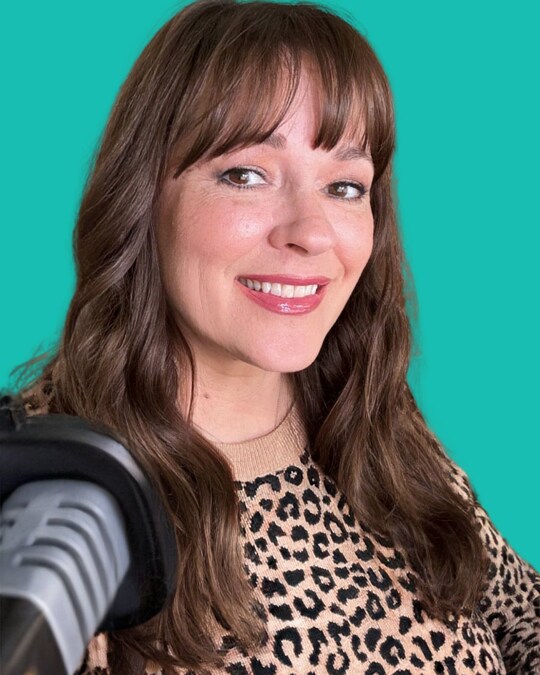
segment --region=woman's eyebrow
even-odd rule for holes
[[[347,161],[355,159],[362,159],[372,163],[372,157],[364,150],[357,146],[348,146],[333,150],[334,157],[340,161]],[[285,148],[287,143],[284,135],[278,132],[277,131],[261,142],[261,145],[266,144],[277,150],[281,150]]]
[[[337,149],[334,152],[336,159],[343,161],[348,161],[354,159],[362,159],[372,163],[372,159],[370,155],[365,151],[361,148],[356,146],[349,146]]]

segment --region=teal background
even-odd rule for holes
[[[540,569],[538,485],[540,473],[538,429],[539,332],[538,321],[539,189],[538,157],[540,149],[538,92],[537,3],[465,2],[439,3],[390,1],[327,4],[347,15],[372,44],[388,73],[395,96],[398,136],[396,167],[400,219],[406,252],[415,282],[420,312],[414,330],[418,353],[410,368],[410,383],[428,422],[453,457],[469,475],[483,505],[502,534],[520,555]],[[74,287],[71,236],[83,182],[117,90],[146,42],[183,3],[125,0],[84,2],[30,0],[4,7],[0,45],[4,73],[2,117],[2,233],[0,259],[4,287],[0,359],[0,386],[8,385],[10,369],[57,340]]]

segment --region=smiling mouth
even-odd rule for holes
[[[321,285],[317,284],[311,284],[303,285],[272,282],[240,277],[239,282],[251,290],[284,298],[302,298],[311,296],[316,294]]]
[[[322,302],[330,280],[328,277],[304,277],[288,275],[257,275],[257,277],[237,277],[236,280],[243,291],[249,299],[264,309],[274,313],[291,316],[307,314],[315,310]]]

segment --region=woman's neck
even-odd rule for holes
[[[198,374],[193,405],[193,423],[203,436],[214,442],[229,443],[238,443],[260,437],[275,429],[285,417],[291,407],[293,399],[290,378],[285,374],[255,370],[250,373],[235,376],[206,371]]]

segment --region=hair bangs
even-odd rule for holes
[[[395,137],[393,107],[391,95],[386,77],[372,53],[365,49],[364,44],[355,39],[350,45],[349,53],[329,42],[323,40],[314,51],[306,55],[319,100],[318,132],[313,145],[329,151],[339,144],[349,144],[371,155],[375,170],[374,181],[385,171],[393,153]]]
[[[190,134],[179,134],[177,158],[174,162],[175,177],[190,166],[202,159],[210,159],[239,148],[261,143],[273,133],[287,115],[298,87],[300,68],[295,69],[296,73],[287,72],[281,63],[281,57],[273,53],[255,66],[247,59],[236,67],[236,72],[230,74],[230,81],[222,71],[220,77],[221,96],[216,96],[216,85],[212,78],[205,84],[207,91],[200,90],[201,105],[193,108],[194,118],[189,124],[194,131]]]
[[[176,148],[172,164],[175,176],[202,159],[210,159],[238,148],[261,143],[271,135],[286,117],[298,88],[302,69],[306,69],[312,79],[319,105],[317,130],[313,147],[330,150],[345,140],[371,155],[375,166],[375,179],[384,171],[393,151],[393,116],[391,112],[391,97],[385,74],[371,51],[352,28],[332,14],[314,15],[311,11],[290,13],[290,7],[284,5],[281,11],[271,8],[271,20],[265,19],[266,6],[261,2],[256,20],[252,13],[239,25],[221,26],[218,20],[202,39],[206,44],[201,48],[209,56],[205,69],[197,73],[197,82],[182,88],[191,101],[188,106],[182,105],[182,124],[172,124],[176,131],[172,147]]]

